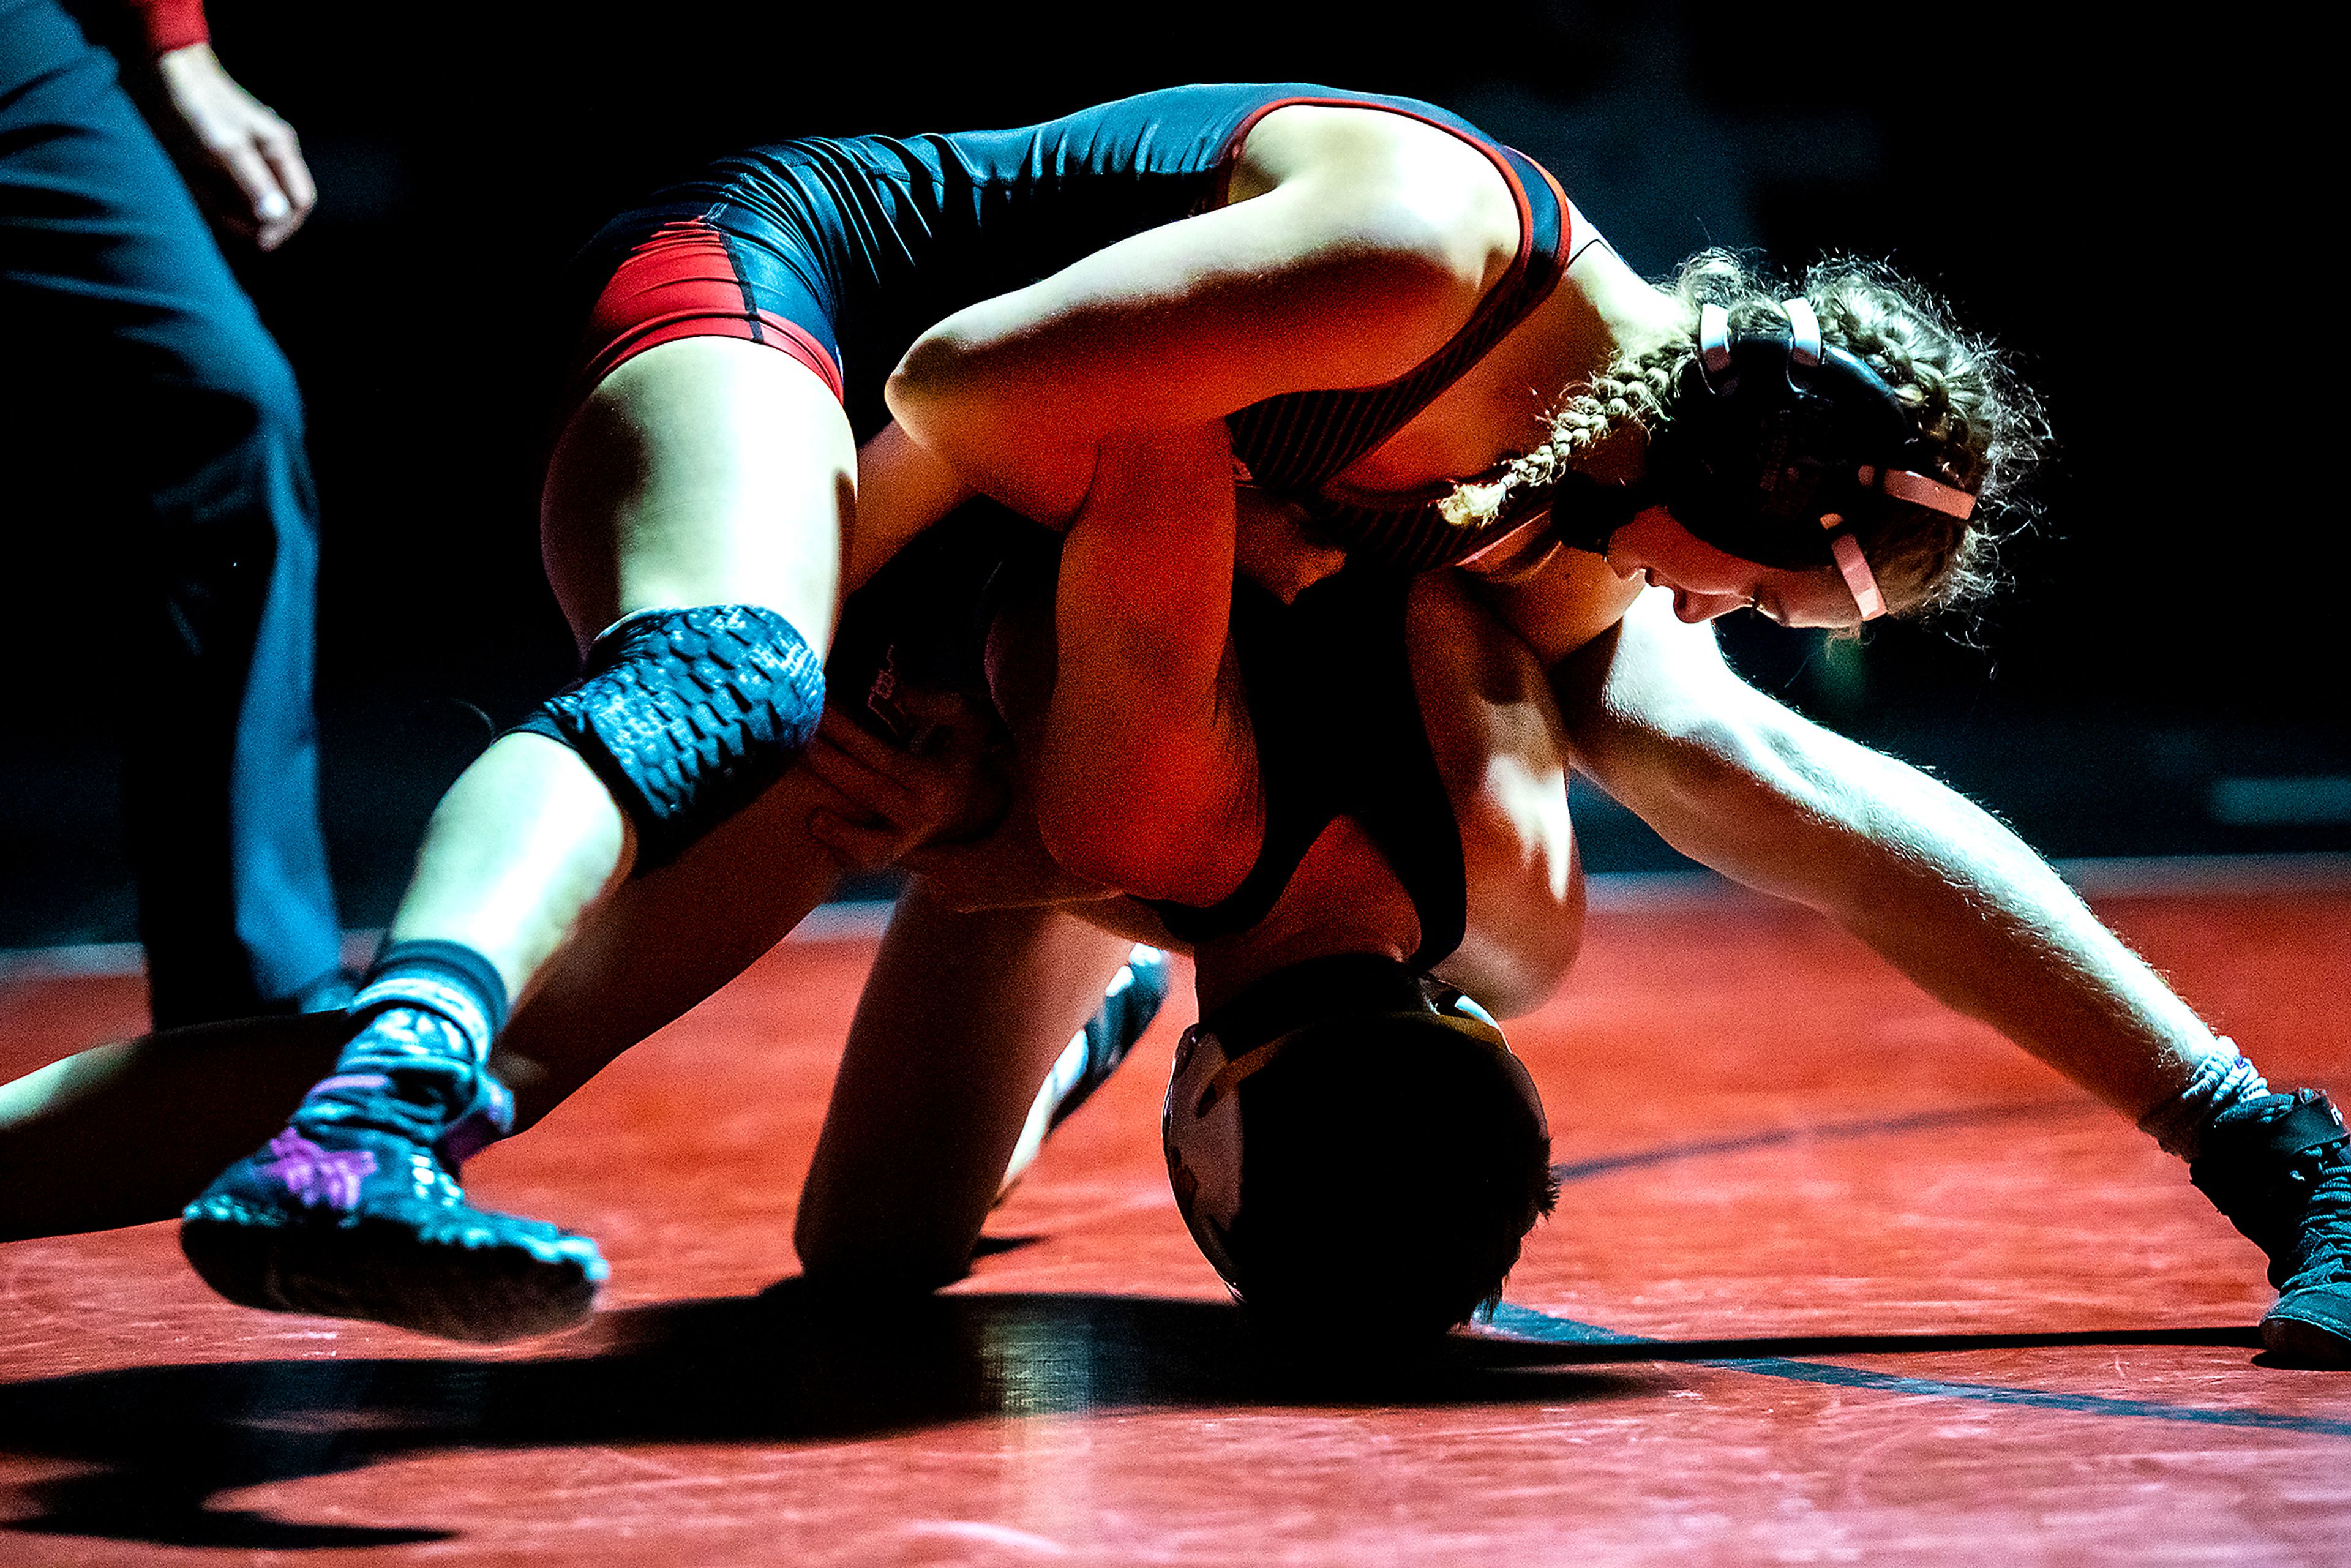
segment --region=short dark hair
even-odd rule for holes
[[[1326,1339],[1392,1341],[1437,1336],[1497,1304],[1525,1236],[1555,1202],[1548,1132],[1507,1051],[1483,1049],[1434,1018],[1379,1014],[1316,1032],[1244,1081],[1237,1089],[1243,1128],[1239,1210],[1228,1237],[1236,1294],[1267,1327]]]

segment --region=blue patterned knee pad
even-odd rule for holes
[[[757,605],[721,605],[644,612],[624,620],[597,638],[581,677],[514,728],[562,741],[581,756],[633,821],[638,834],[637,873],[667,864],[779,778],[808,744],[817,727],[825,695],[822,660],[782,614]]]

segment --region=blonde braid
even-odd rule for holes
[[[1676,340],[1650,349],[1628,361],[1612,358],[1588,383],[1573,387],[1549,416],[1549,434],[1541,444],[1511,462],[1499,477],[1481,484],[1461,483],[1439,505],[1440,513],[1449,524],[1461,528],[1477,528],[1498,519],[1514,491],[1554,486],[1573,467],[1576,457],[1618,430],[1633,425],[1646,431],[1656,422],[1678,366],[1695,354],[1695,340]]]

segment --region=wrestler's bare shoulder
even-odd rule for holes
[[[1280,189],[1356,214],[1359,217],[1440,236],[1459,262],[1468,262],[1489,281],[1509,267],[1520,244],[1517,203],[1489,157],[1459,136],[1411,117],[1380,109],[1293,103],[1274,109],[1249,131],[1237,158],[1228,199],[1236,204]]]

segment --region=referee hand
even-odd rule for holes
[[[266,251],[276,248],[297,230],[315,205],[316,189],[292,128],[240,86],[225,70],[208,44],[194,44],[159,56],[154,64],[168,117],[159,117],[159,128],[179,154],[199,200],[219,223]]]

